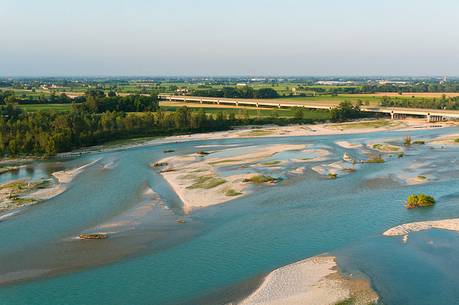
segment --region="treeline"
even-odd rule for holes
[[[114,92],[107,95],[101,90],[92,90],[87,92],[85,96],[81,100],[82,103],[75,107],[84,111],[95,113],[112,112],[135,112],[156,111],[159,107],[157,95],[150,96],[140,95],[117,96]]]
[[[422,92],[426,93],[430,92],[434,93],[443,92],[459,92],[459,83],[454,82],[452,83],[430,83],[408,84],[368,84],[357,86],[329,86],[331,87],[323,86],[298,86],[298,90],[314,92],[320,94],[330,94],[334,95],[341,94],[370,94],[380,92],[393,92],[402,94],[403,93]]]
[[[73,103],[75,108],[94,113],[102,113],[107,111],[128,112],[133,112],[156,111],[159,106],[157,98],[157,93],[151,96],[145,95],[139,95],[117,96],[115,92],[111,91],[106,95],[103,90],[90,90],[83,96],[77,97],[73,100],[64,94],[58,95],[52,94],[46,98],[43,96],[37,99],[31,100],[18,99],[12,91],[0,91],[0,105],[17,104],[68,104]]]
[[[384,96],[380,102],[380,105],[384,107],[395,107],[418,108],[438,109],[455,110],[459,110],[459,97],[453,97],[449,98],[445,96],[441,98],[425,99],[427,98],[394,98]]]
[[[191,94],[194,96],[216,97],[229,98],[249,98],[247,99],[255,98],[266,99],[279,97],[277,91],[271,88],[265,88],[255,89],[249,86],[242,86],[238,87],[224,87],[221,89],[215,89],[211,88],[207,89],[199,88],[192,91]]]
[[[222,111],[212,115],[206,113],[202,108],[198,111],[193,111],[185,107],[179,108],[174,112],[164,112],[160,110],[155,112],[135,112],[131,113],[111,111],[100,113],[89,112],[85,107],[75,107],[69,112],[45,112],[27,113],[23,112],[16,106],[10,104],[0,107],[2,115],[0,119],[0,156],[35,155],[49,156],[61,152],[65,152],[79,148],[102,144],[112,140],[143,136],[163,136],[187,133],[225,130],[237,125],[264,124],[277,124],[282,125],[296,123],[313,123],[312,119],[304,119],[301,114],[289,119],[275,117],[259,118],[252,118],[248,117],[236,118],[234,113],[227,114]]]

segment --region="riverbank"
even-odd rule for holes
[[[432,221],[425,221],[409,223],[400,225],[392,228],[388,230],[383,233],[384,236],[406,236],[411,232],[415,232],[427,230],[432,229],[440,229],[454,231],[459,232],[459,218],[454,219],[448,219]]]
[[[98,159],[82,166],[69,170],[56,172],[51,175],[56,179],[42,179],[35,181],[30,181],[26,179],[13,180],[0,185],[0,214],[1,220],[3,220],[14,215],[14,210],[36,204],[36,203],[50,199],[64,192],[72,180],[79,174],[83,172],[86,168],[91,166],[99,161]]]
[[[280,268],[273,271],[266,276],[259,287],[241,302],[240,305],[254,305],[258,304],[273,305],[295,305],[299,304],[320,305],[329,305],[348,301],[350,304],[361,305],[373,304],[378,300],[378,296],[371,288],[367,281],[360,279],[356,279],[345,276],[339,272],[335,257],[331,256],[317,256],[295,263]]]

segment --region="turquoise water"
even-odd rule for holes
[[[70,161],[62,161],[62,167],[71,168],[101,158],[99,162],[77,177],[66,192],[46,202],[27,209],[20,214],[0,223],[0,276],[20,271],[38,274],[40,270],[52,270],[52,276],[0,286],[0,304],[124,304],[189,304],[194,300],[294,261],[326,252],[336,253],[345,272],[360,273],[369,277],[385,304],[452,304],[459,299],[459,277],[450,273],[459,265],[458,259],[451,259],[459,250],[459,243],[456,233],[436,231],[418,233],[403,246],[398,238],[383,238],[380,233],[391,227],[411,221],[459,217],[458,148],[432,149],[427,145],[409,148],[403,158],[390,157],[386,163],[364,165],[356,172],[334,180],[324,179],[309,169],[302,175],[288,178],[276,186],[258,187],[254,193],[225,204],[196,211],[187,216],[182,214],[180,201],[167,184],[148,164],[170,155],[162,153],[166,149],[174,149],[176,154],[187,154],[198,150],[197,145],[221,145],[236,144],[244,147],[280,143],[297,144],[301,143],[327,147],[333,152],[326,164],[340,160],[345,150],[362,159],[366,156],[357,150],[346,150],[333,144],[338,140],[400,138],[408,135],[425,138],[458,131],[450,129],[408,132],[388,132],[363,135],[244,139],[233,139],[169,144],[87,155]],[[143,202],[143,191],[149,186],[158,193],[164,204],[154,206],[152,213],[157,217],[147,217],[143,225],[101,243],[95,242],[78,246],[70,239],[81,232],[121,217]],[[435,181],[424,185],[407,186],[391,176],[400,172],[420,171],[409,167],[414,162],[430,164],[421,170],[436,176]],[[408,211],[403,206],[403,200],[411,193],[420,191],[435,195],[439,203],[432,209]],[[175,219],[186,218],[186,224],[177,225]],[[444,246],[435,248],[425,238]],[[291,153],[283,153],[281,159],[293,157]],[[308,168],[319,163],[302,164]],[[228,150],[218,154],[229,156]],[[38,162],[34,166],[39,168],[44,165]],[[245,149],[238,149],[242,155]]]

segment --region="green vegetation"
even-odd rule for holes
[[[64,112],[71,111],[72,109],[72,105],[70,104],[22,104],[17,106],[25,112],[49,111]]]
[[[331,112],[331,120],[335,122],[340,122],[348,120],[353,119],[364,117],[364,115],[361,111],[359,106],[354,106],[351,102],[347,101],[344,101],[340,103],[338,107],[332,109]]]
[[[255,89],[249,86],[242,86],[238,87],[223,87],[222,89],[208,88],[201,88],[195,89],[191,91],[191,95],[198,96],[212,97],[231,98],[261,98],[259,99],[275,98],[279,96],[276,90],[269,88],[265,88]]]
[[[281,163],[281,161],[277,160],[272,160],[274,161],[269,161],[260,163],[260,165],[265,166],[272,166],[277,165]]]
[[[209,189],[214,188],[226,182],[227,181],[221,178],[217,178],[212,176],[202,176],[195,179],[193,184],[187,187],[189,189]]]
[[[335,173],[328,173],[327,177],[330,179],[336,179],[337,178],[337,174]]]
[[[433,206],[436,202],[434,198],[432,196],[423,194],[424,193],[419,193],[421,194],[413,194],[408,197],[405,207],[409,209],[411,209],[419,207],[428,207]]]
[[[241,162],[241,160],[237,159],[223,159],[225,160],[221,160],[209,162],[210,165],[217,165],[227,163]]]
[[[377,156],[371,156],[365,161],[363,162],[368,163],[383,163],[386,161],[379,155]]]
[[[358,301],[354,298],[352,297],[338,302],[333,305],[362,305],[362,300]],[[368,303],[365,305],[375,305],[378,303],[372,302]]]
[[[272,183],[276,183],[282,180],[281,178],[274,178],[270,176],[264,175],[255,175],[245,179],[244,178],[243,182],[250,182],[255,184]]]
[[[238,196],[242,194],[241,192],[236,191],[233,189],[228,189],[227,191],[226,189],[225,195],[228,196],[232,197],[234,196]]]
[[[408,136],[404,138],[404,145],[407,146],[411,146],[412,142],[412,138],[409,136]]]
[[[271,130],[255,129],[253,130],[251,130],[241,135],[246,136],[265,136],[273,134]]]
[[[458,138],[454,140],[455,143],[459,143],[459,138]]]
[[[380,128],[389,126],[393,123],[392,122],[388,120],[370,120],[372,121],[356,122],[344,123],[340,124],[336,124],[336,127],[344,129],[351,129],[372,128]]]
[[[415,145],[424,145],[425,143],[425,141],[423,140],[417,140],[412,143]]]
[[[164,136],[178,134],[225,130],[237,125],[272,123],[282,125],[292,123],[313,123],[312,119],[302,119],[271,117],[251,117],[237,118],[234,114],[221,111],[214,114],[209,114],[202,108],[196,111],[186,107],[178,108],[173,112],[164,112],[158,108],[156,97],[132,96],[124,98],[103,97],[100,92],[95,95],[88,94],[85,102],[72,106],[70,110],[66,112],[47,111],[25,112],[15,104],[0,105],[0,156],[35,155],[43,155],[47,156],[83,147],[97,145],[117,140],[141,137]]]
[[[396,152],[400,151],[400,148],[396,146],[384,143],[385,144],[383,144],[377,143],[379,144],[375,144],[371,147],[374,149],[385,152]]]

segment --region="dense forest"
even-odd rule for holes
[[[101,144],[108,141],[143,136],[162,136],[197,132],[226,130],[236,125],[255,124],[272,124],[313,123],[311,119],[303,119],[303,109],[297,109],[294,118],[280,118],[275,116],[262,118],[236,118],[235,114],[220,112],[213,114],[208,114],[202,109],[194,111],[186,107],[179,108],[175,111],[165,112],[158,108],[158,102],[155,96],[108,97],[99,93],[90,92],[86,95],[85,100],[82,104],[74,105],[70,112],[57,112],[53,111],[30,113],[24,112],[8,99],[5,105],[0,106],[0,155],[5,156],[30,155],[41,155],[48,156],[78,148]],[[335,120],[345,120],[350,113],[352,118],[357,117],[359,113],[358,109],[353,107],[349,113],[348,105],[335,110]]]

